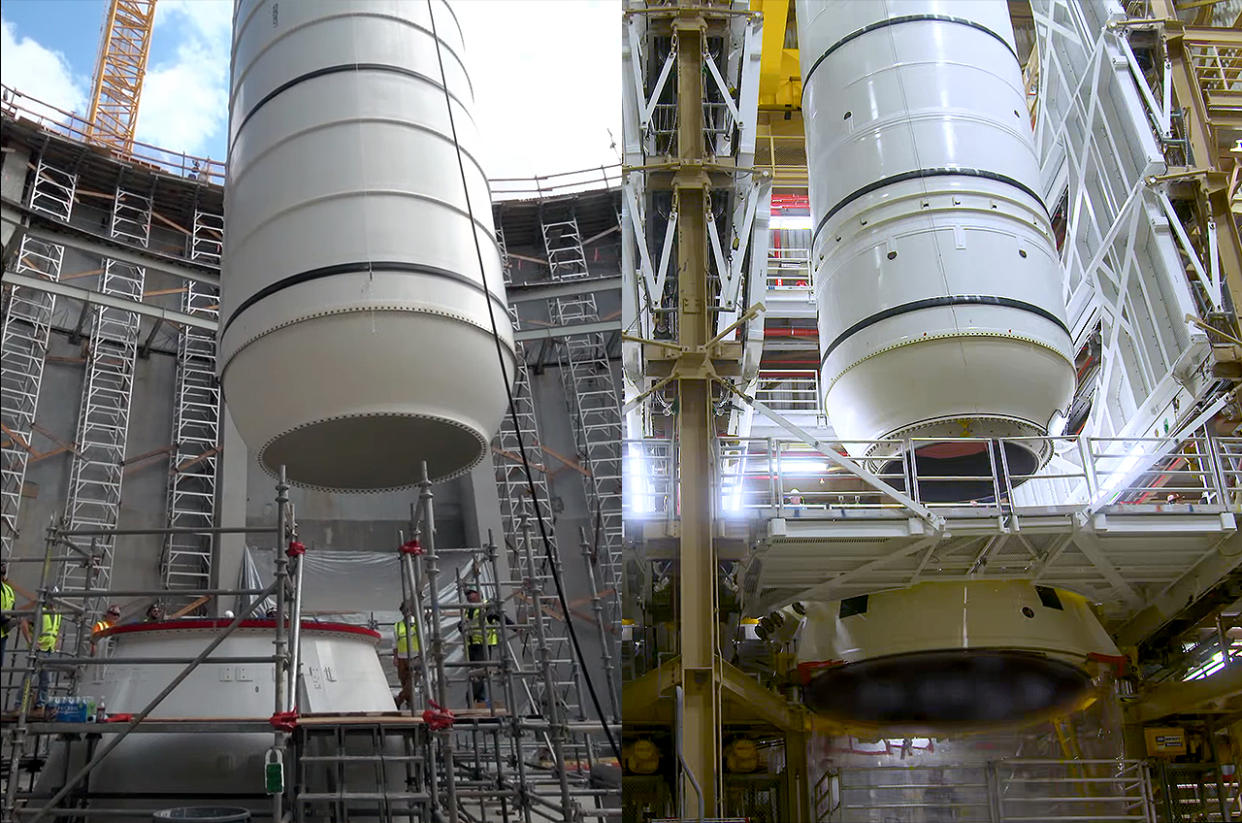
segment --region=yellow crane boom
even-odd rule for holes
[[[103,28],[88,118],[88,138],[124,154],[131,153],[137,119],[140,96],[147,65],[154,19],[156,0],[111,0]]]

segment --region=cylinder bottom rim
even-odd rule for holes
[[[412,487],[421,480],[421,461],[427,461],[430,480],[439,482],[465,475],[487,454],[488,441],[478,430],[457,420],[435,415],[407,413],[365,413],[325,418],[300,425],[269,440],[259,452],[259,464],[274,478],[283,464],[289,482],[296,486],[326,491],[372,493],[394,491]]]
[[[1091,688],[1091,678],[1086,671],[1072,663],[1035,652],[1016,649],[952,649],[885,656],[831,668],[812,678],[803,693],[807,705],[817,713],[867,724],[932,730],[948,727],[981,727],[1026,722],[1075,706]]]

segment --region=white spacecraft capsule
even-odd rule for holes
[[[1126,663],[1085,597],[1071,591],[1018,580],[928,581],[912,587],[805,605],[806,617],[800,628],[797,656],[805,703],[815,712],[859,725],[918,731],[982,728],[1033,721],[1078,708],[1091,700],[1095,676]]]

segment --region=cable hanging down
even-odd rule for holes
[[[585,664],[584,656],[571,615],[558,565],[553,553],[542,511],[536,503],[533,507],[536,522],[562,610],[572,646],[594,708],[604,733],[616,758],[621,761],[621,751],[609,726],[593,681]],[[513,393],[505,370],[504,351],[492,301],[486,300],[487,309],[500,370],[500,377],[506,392],[509,416],[517,437],[519,453],[532,502],[538,500],[526,448],[518,421]],[[452,136],[469,220],[473,227],[475,219],[463,157],[452,109],[452,97],[449,91],[432,1],[427,0],[427,4],[436,51],[441,85],[444,92]],[[481,281],[486,289],[486,270],[477,231],[472,232]]]

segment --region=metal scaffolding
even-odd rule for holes
[[[601,605],[600,624],[611,628],[619,622],[622,584],[622,485],[620,396],[614,379],[606,335],[599,333],[567,336],[557,344],[562,388],[573,430],[576,449],[583,468],[583,485],[590,520],[585,541],[591,548],[588,557],[588,571],[594,585],[598,568],[600,587],[593,593]],[[553,280],[570,281],[591,277],[572,201],[559,200],[542,203],[540,210],[541,232]],[[566,327],[600,320],[595,294],[584,293],[571,297],[558,297],[548,302],[550,318],[555,326]],[[617,635],[606,632],[603,645],[613,715],[620,716],[612,661],[616,655]]]
[[[479,793],[488,782],[514,781],[511,787],[528,786],[534,805],[524,811],[522,820],[573,820],[610,815],[602,802],[610,791],[590,788],[591,767],[598,759],[588,730],[602,731],[587,720],[582,693],[582,678],[569,635],[571,614],[565,614],[558,597],[555,578],[562,573],[562,554],[556,537],[543,447],[522,343],[513,390],[513,416],[505,415],[496,443],[494,460],[505,535],[505,569],[500,568],[496,550],[482,552],[465,566],[473,572],[459,580],[458,590],[461,600],[467,587],[479,589],[495,607],[513,597],[518,603],[516,622],[504,629],[501,660],[481,672],[488,677],[487,694],[504,694],[503,704],[523,716],[534,716],[526,733],[507,736],[474,728],[461,741],[461,750],[472,753],[470,773],[462,778]],[[490,811],[503,814],[510,800],[482,793],[471,801],[481,818]],[[602,633],[606,624],[598,590],[593,590],[594,618]],[[506,286],[512,282],[503,232],[498,229]],[[521,325],[515,304],[508,310],[516,331]],[[594,587],[595,570],[588,553],[586,569]],[[504,762],[516,762],[518,770],[505,776]],[[579,270],[585,270],[579,242],[576,254]],[[556,257],[561,265],[576,253],[571,251]],[[611,681],[611,668],[605,646],[605,668]],[[611,690],[614,723],[617,717],[615,696]],[[547,526],[543,533],[536,527],[540,519]]]
[[[118,521],[140,321],[138,313],[99,305],[93,313],[87,371],[82,394],[76,440],[78,450],[72,462],[68,510],[70,530],[115,528]],[[149,239],[152,213],[152,195],[118,187],[111,211],[110,238],[146,248]],[[65,564],[60,580],[61,588],[108,588],[114,547],[112,535],[102,535],[92,542],[91,557],[83,564]],[[107,258],[100,283],[100,292],[142,302],[146,269]],[[97,611],[96,603],[86,602],[87,611]]]
[[[20,675],[19,681],[0,692],[0,706],[16,705],[16,715],[5,726],[7,756],[0,771],[4,776],[3,820],[81,817],[86,804],[93,815],[133,814],[133,809],[100,808],[108,803],[93,803],[88,776],[130,733],[175,733],[181,730],[165,721],[146,721],[150,714],[249,617],[271,597],[276,605],[273,623],[275,654],[261,658],[211,657],[211,662],[274,663],[275,717],[294,710],[293,679],[288,673],[297,668],[299,630],[288,625],[300,626],[300,557],[291,538],[295,533],[282,469],[276,497],[276,527],[208,528],[205,533],[275,534],[277,545],[289,544],[289,552],[277,551],[275,582],[261,590],[200,590],[193,593],[207,596],[232,595],[250,598],[230,623],[194,658],[166,660],[186,665],[148,705],[118,723],[59,723],[43,717],[45,709],[35,706],[36,684],[60,674],[70,673],[68,694],[74,695],[85,668],[153,662],[149,659],[86,655],[84,640],[91,620],[91,603],[104,594],[135,596],[160,595],[160,590],[108,592],[92,586],[95,576],[85,576],[84,588],[55,587],[53,583],[81,566],[81,542],[111,545],[117,536],[160,534],[171,530],[125,530],[105,525],[73,526],[67,516],[50,524],[46,532],[44,556],[13,559],[42,563],[37,597],[31,608],[9,613],[15,618],[29,618],[33,626],[41,626],[49,605],[63,618],[63,636],[79,638],[76,643],[64,642],[69,652],[40,650],[35,642],[28,643],[24,665],[6,665],[6,670]],[[58,787],[36,790],[33,777],[45,766],[51,745],[65,746],[66,754],[81,739],[86,747],[84,764],[72,774],[66,773]],[[262,717],[248,721],[201,719],[193,724],[194,733],[274,732],[274,748],[285,758],[290,731]],[[283,792],[272,795],[273,820],[282,820]],[[108,735],[106,744],[89,741],[95,735]],[[29,774],[29,786],[22,790],[20,773]],[[16,702],[8,693],[17,690]]]
[[[271,733],[289,779],[271,798],[273,819],[314,820],[366,816],[419,821],[582,821],[616,817],[619,797],[616,781],[601,777],[597,742],[603,725],[566,714],[559,702],[538,699],[557,690],[557,664],[548,631],[557,616],[519,611],[519,619],[490,621],[516,593],[499,575],[500,552],[494,542],[480,548],[438,550],[435,542],[433,489],[425,471],[409,530],[417,538],[400,543],[402,598],[414,601],[406,631],[421,639],[415,699],[406,712],[359,715],[299,714],[297,694],[305,695],[301,643],[303,562],[305,549],[297,540],[285,483],[277,484],[276,527],[193,529],[206,534],[239,533],[270,537],[276,544],[273,582],[231,590],[205,588],[187,591],[190,596],[241,596],[238,614],[196,657],[166,662],[185,665],[162,692],[129,721],[110,723],[53,723],[32,714],[32,692],[40,670],[67,670],[145,662],[122,654],[99,658],[26,649],[24,665],[9,667],[21,673],[17,716],[6,726],[9,781],[5,785],[5,820],[23,820],[47,813],[55,817],[136,813],[117,806],[107,789],[82,782],[126,734]],[[275,704],[272,718],[150,718],[162,700],[201,663],[228,663],[231,659],[210,655],[252,612],[274,603],[273,655],[232,661],[274,664]],[[59,565],[72,565],[80,558],[79,540],[172,530],[70,529],[63,523],[48,527],[45,556],[24,558],[44,565],[35,605],[17,614],[40,621]],[[37,770],[49,745],[86,748],[88,765],[54,784],[21,788],[16,763]],[[83,605],[101,593],[93,589],[75,589],[56,592],[50,600],[67,621],[86,619]],[[497,631],[497,651],[481,659],[465,659],[464,649],[477,618],[479,631]],[[527,539],[520,573],[525,597],[538,597],[538,561]],[[486,681],[487,707],[458,709],[457,694],[469,691],[473,677]],[[117,596],[158,595],[160,590],[112,591]],[[97,732],[107,741],[92,749],[84,732]],[[472,587],[485,595],[480,603],[471,603],[464,593]],[[457,571],[448,579],[440,566],[448,559]],[[169,796],[181,804],[195,798]]]
[[[65,516],[48,526],[44,556],[23,542],[12,562],[44,564],[36,592],[11,615],[40,625],[47,601],[62,618],[62,650],[42,652],[13,633],[6,654],[5,677],[18,681],[0,694],[1,708],[18,710],[5,721],[3,746],[7,769],[0,768],[5,820],[130,815],[104,787],[84,783],[88,768],[35,787],[33,780],[53,747],[70,747],[95,765],[127,734],[268,734],[285,762],[288,785],[271,799],[273,819],[311,820],[360,816],[421,820],[585,821],[619,816],[619,765],[602,737],[620,734],[615,694],[612,715],[598,720],[586,706],[581,654],[569,636],[574,613],[605,643],[609,638],[606,600],[617,595],[603,539],[586,532],[563,558],[554,533],[554,515],[529,374],[522,364],[515,393],[518,427],[506,419],[494,452],[506,534],[486,546],[436,551],[431,484],[424,479],[409,534],[421,537],[421,550],[402,554],[406,595],[420,597],[435,617],[419,628],[426,656],[420,696],[408,713],[365,717],[298,716],[302,558],[283,551],[295,534],[284,484],[278,490],[275,528],[223,528],[214,526],[221,397],[214,376],[216,348],[210,331],[185,324],[218,317],[218,295],[205,279],[187,279],[178,312],[143,301],[146,259],[103,259],[96,284],[70,296],[85,303],[76,332],[90,342]],[[53,722],[30,711],[40,671],[53,676],[49,695],[83,695],[101,663],[88,648],[99,603],[106,598],[157,598],[171,590],[189,600],[235,595],[245,599],[234,622],[216,627],[220,641],[251,611],[275,603],[274,650],[261,659],[278,685],[273,717],[159,719],[155,701],[126,722],[81,724]],[[117,527],[136,358],[166,323],[179,323],[167,528],[131,529]],[[278,547],[271,586],[211,589],[212,561],[222,534],[248,533]],[[159,246],[150,224],[164,196],[122,187],[105,214],[114,248],[95,245],[93,253],[124,256],[123,247]],[[114,585],[112,555],[117,542],[144,536],[163,543],[160,586],[128,591]],[[34,389],[12,397],[33,417],[55,295],[25,283],[7,292],[6,335],[24,318],[18,298],[40,300],[41,336],[16,340],[39,371]],[[37,161],[30,208],[67,222],[77,180]],[[219,262],[223,226],[219,216],[197,208],[188,230],[187,258],[211,266]],[[28,277],[59,278],[62,248],[28,236],[17,259]],[[563,562],[577,563],[580,555],[589,576],[593,616],[584,616],[558,592]],[[509,617],[495,626],[500,641],[485,660],[468,658],[471,615],[508,612]],[[27,458],[5,435],[5,555],[15,523],[21,484],[8,470],[10,458]],[[211,644],[194,660],[166,660],[176,675],[164,697],[201,663],[219,663]],[[5,348],[5,426],[9,427],[9,362]],[[107,665],[142,664],[120,650]],[[475,705],[473,685],[486,683],[484,706]],[[557,279],[568,280],[568,259],[561,253]],[[173,805],[196,799],[183,796],[151,799]],[[531,496],[522,451],[532,471],[536,492]],[[483,592],[482,604],[469,602],[467,588]],[[571,243],[583,268],[581,237]],[[536,521],[549,527],[546,542]]]
[[[37,410],[56,297],[46,292],[14,287],[8,291],[0,340],[0,363],[2,367],[0,414],[4,427],[5,443],[0,455],[0,477],[2,481],[2,517],[0,521],[0,554],[7,559],[13,552],[14,544],[19,534],[17,521],[32,445],[34,418]],[[77,175],[54,168],[41,159],[36,167],[30,202],[30,209],[67,221],[73,209]],[[65,247],[23,235],[13,271],[52,281],[59,281]]]
[[[170,529],[211,527],[214,523],[217,487],[217,468],[220,438],[220,390],[216,373],[216,338],[214,332],[186,326],[182,328],[179,339],[174,407],[174,460],[169,473],[167,508],[167,522]],[[166,539],[161,567],[163,585],[170,590],[202,588],[210,584],[213,541],[209,534],[190,534],[171,532]],[[223,216],[196,209],[190,243],[191,260],[219,265],[222,250]],[[218,290],[195,282],[188,282],[182,298],[182,309],[185,313],[218,320]]]
[[[543,449],[523,343],[517,343],[518,354],[515,381],[512,388],[513,414],[504,416],[496,440],[493,457],[508,554],[508,569],[523,597],[523,610],[545,615],[546,611],[559,612],[550,572],[546,567],[545,548],[536,534],[536,547],[527,546],[533,536],[523,525],[541,518],[549,524],[547,552],[559,560],[560,554],[555,532],[550,526],[554,521]],[[571,661],[567,634],[547,625],[547,632],[555,639],[551,640],[564,664],[559,680],[563,682],[576,681],[576,670]],[[534,553],[545,560],[535,570],[536,591],[529,591],[524,576],[528,570],[527,557]],[[564,700],[577,712],[580,705],[575,690],[561,689]],[[516,306],[511,305],[508,310],[515,331],[521,327]],[[503,257],[506,286],[511,281],[506,253]],[[524,696],[528,702],[538,705],[534,692]],[[499,236],[504,250],[503,235]],[[529,490],[534,486],[534,498]]]

